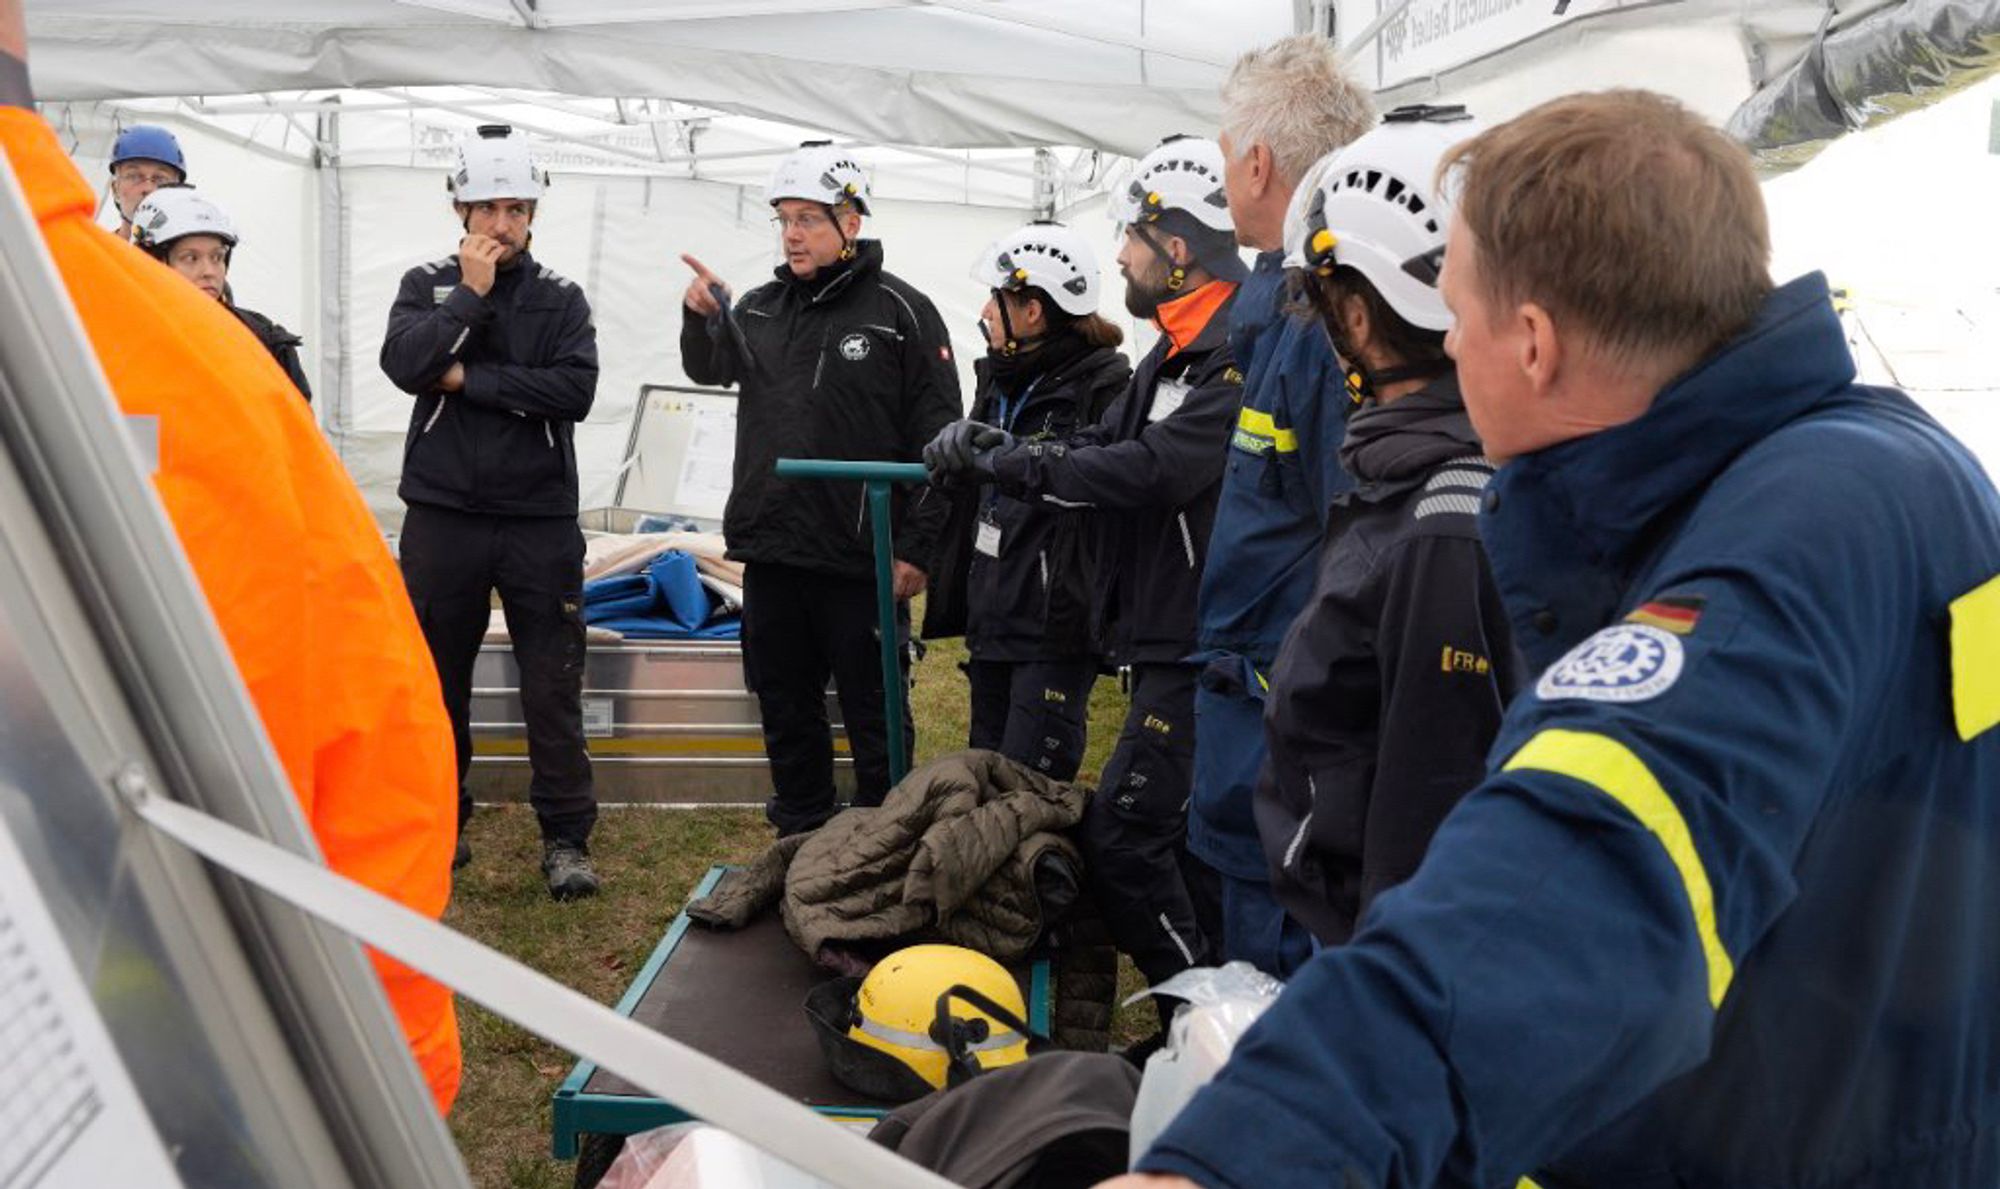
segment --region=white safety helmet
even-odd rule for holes
[[[868,180],[860,166],[847,151],[823,140],[804,143],[780,162],[767,187],[767,202],[774,207],[780,200],[797,199],[821,203],[830,207],[849,202],[864,216],[872,214]]]
[[[1328,156],[1294,228],[1288,219],[1286,240],[1297,245],[1298,266],[1326,276],[1342,265],[1357,268],[1402,318],[1422,330],[1445,331],[1453,321],[1437,287],[1451,211],[1449,198],[1436,183],[1437,168],[1446,151],[1479,131],[1463,108],[1415,105],[1388,112],[1382,125]]]
[[[1079,318],[1097,312],[1101,288],[1099,263],[1083,236],[1073,229],[1056,222],[1034,222],[994,241],[981,253],[972,270],[973,279],[987,289],[1012,292],[1033,288],[1043,291],[1065,313]]]
[[[536,162],[525,136],[517,135],[509,124],[480,125],[476,134],[458,142],[456,167],[446,181],[454,202],[468,204],[499,199],[540,200],[551,182],[549,176]]]
[[[198,194],[191,185],[182,184],[157,188],[141,202],[133,214],[133,242],[154,254],[162,254],[172,242],[189,235],[210,235],[219,238],[232,250],[240,241],[234,222],[219,206]]]
[[[1169,210],[1181,210],[1209,229],[1232,233],[1234,227],[1224,188],[1224,158],[1219,145],[1213,140],[1184,136],[1169,137],[1142,159],[1124,192],[1112,194],[1109,210],[1121,233],[1127,226],[1156,222]]]
[[[1340,151],[1334,150],[1313,163],[1300,179],[1289,201],[1282,225],[1283,250],[1282,267],[1286,269],[1304,269],[1305,263],[1306,215],[1316,197],[1327,167]]]

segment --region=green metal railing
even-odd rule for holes
[[[894,484],[926,482],[926,471],[922,464],[866,461],[847,461],[781,458],[776,463],[776,475],[788,478],[863,482],[865,487],[872,533],[888,750],[890,785],[900,782],[908,770],[907,744],[903,728],[905,691],[902,680],[893,588],[893,551],[890,494]]]

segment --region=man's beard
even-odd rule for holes
[[[1155,318],[1161,305],[1165,304],[1174,295],[1161,283],[1152,277],[1132,278],[1128,277],[1124,297],[1125,306],[1131,315],[1142,320],[1151,320]]]

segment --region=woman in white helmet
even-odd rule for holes
[[[923,627],[926,638],[965,636],[972,701],[967,746],[995,750],[1060,781],[1075,777],[1085,745],[1088,694],[1098,669],[1088,629],[1094,582],[1089,513],[1005,494],[994,487],[952,487],[952,517],[942,532]],[[980,322],[987,353],[976,365],[977,389],[970,417],[1027,441],[1059,441],[1099,420],[1130,379],[1130,363],[1118,349],[1123,333],[1097,312],[1103,286],[1098,261],[1084,236],[1060,223],[1036,222],[1003,236],[981,252],[971,275],[990,292]]]
[[[227,282],[232,255],[240,240],[232,220],[221,208],[196,192],[193,186],[182,184],[157,188],[138,205],[133,214],[133,241],[154,258],[159,259],[229,309],[255,334],[308,402],[312,393],[297,354],[303,339],[261,314],[235,304]]]
[[[1314,590],[1284,640],[1271,675],[1265,722],[1269,756],[1255,796],[1255,815],[1280,902],[1326,946],[1346,941],[1371,898],[1412,874],[1443,815],[1482,778],[1486,751],[1522,674],[1474,519],[1491,470],[1467,416],[1444,340],[1452,319],[1436,288],[1449,217],[1449,198],[1434,181],[1443,152],[1475,130],[1462,108],[1416,108],[1392,111],[1383,125],[1331,155],[1287,231],[1305,304],[1326,328],[1362,406],[1349,419],[1341,456],[1357,487],[1333,503]]]
[[[1207,960],[1217,920],[1213,875],[1186,853],[1185,839],[1194,752],[1196,601],[1243,384],[1228,333],[1242,267],[1224,185],[1224,159],[1215,141],[1179,136],[1166,139],[1139,162],[1131,185],[1113,202],[1128,311],[1153,321],[1162,334],[1135,367],[1133,380],[1097,423],[1055,442],[1020,441],[1000,427],[969,418],[946,427],[923,453],[934,482],[960,479],[992,484],[1009,496],[1038,503],[1095,509],[1094,628],[1105,660],[1119,669],[1131,694],[1124,724],[1079,831],[1093,889],[1114,942],[1153,984]]]

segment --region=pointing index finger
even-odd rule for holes
[[[691,254],[683,253],[681,258],[696,274],[699,279],[706,283],[718,283],[719,279],[710,270]]]

